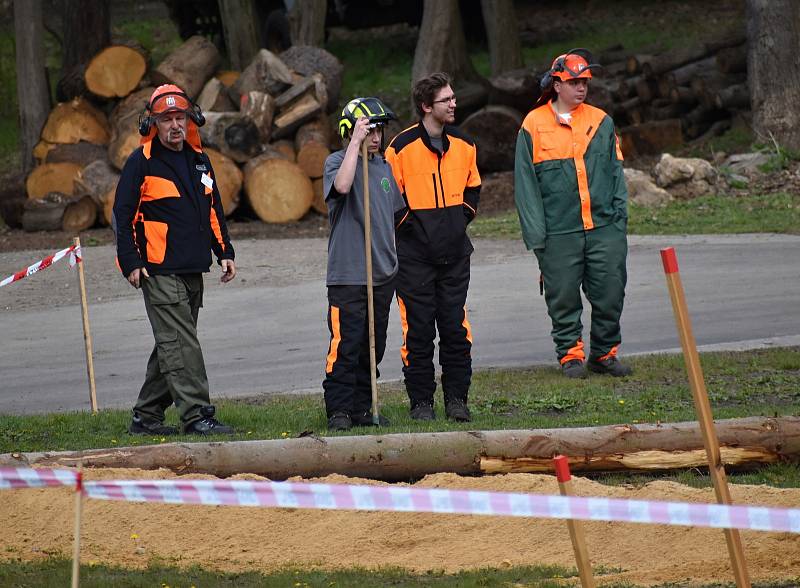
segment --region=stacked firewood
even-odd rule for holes
[[[74,233],[99,223],[110,224],[116,186],[123,164],[139,144],[138,119],[157,84],[173,83],[183,88],[203,110],[207,123],[200,129],[202,142],[211,160],[227,216],[235,211],[244,197],[251,210],[264,222],[288,222],[302,218],[311,208],[326,213],[321,181],[325,159],[337,145],[328,114],[337,108],[342,66],[334,56],[317,47],[295,46],[278,56],[262,48],[243,72],[218,71],[221,58],[214,44],[200,36],[189,39],[149,71],[145,54],[138,48],[115,46],[105,48],[88,62],[79,85],[86,91],[69,102],[58,104],[51,112],[34,152],[38,164],[26,179],[27,200],[21,220],[25,230],[66,230]]]
[[[714,41],[679,48],[656,55],[627,55],[621,50],[607,53],[604,57],[613,59],[592,83],[589,100],[612,114],[620,130],[624,152],[630,155],[658,153],[687,141],[704,139],[721,134],[730,127],[732,118],[736,113],[750,110],[749,93],[746,74],[747,60],[746,40],[743,34],[727,36]]]

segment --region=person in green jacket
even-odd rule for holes
[[[587,370],[619,377],[631,374],[632,370],[617,358],[621,338],[620,323],[627,277],[627,194],[622,165],[622,155],[611,117],[602,110],[585,103],[594,65],[590,53],[584,49],[573,49],[555,59],[550,69],[541,80],[542,94],[533,110],[526,116],[518,135],[515,160],[515,200],[525,244],[537,257],[557,355],[564,376],[575,378],[586,377]],[[583,341],[581,288],[592,308],[588,362]]]

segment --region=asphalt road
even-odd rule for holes
[[[660,258],[660,247],[675,246],[695,336],[701,350],[744,349],[773,345],[800,345],[800,236],[766,235],[734,235],[730,236],[631,237],[628,264],[629,277],[623,322],[623,355],[677,351],[679,342]],[[214,398],[293,392],[320,392],[327,342],[324,276],[325,240],[317,239],[237,242],[240,277],[225,287],[216,284],[215,273],[207,279],[205,306],[200,315],[200,335]],[[87,409],[88,389],[80,311],[74,274],[64,263],[0,290],[0,325],[3,335],[0,357],[0,413],[16,414]],[[538,293],[536,259],[517,242],[477,240],[468,304],[474,337],[473,359],[476,368],[555,364],[544,300]],[[131,407],[143,379],[146,360],[153,343],[141,298],[113,269],[113,252],[109,246],[85,249],[89,279],[90,313],[98,401],[101,408]],[[386,356],[381,366],[382,379],[400,379],[400,329],[396,311],[392,314]],[[39,252],[21,252],[0,260],[0,278],[39,259]]]

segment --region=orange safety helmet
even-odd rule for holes
[[[175,84],[164,84],[156,88],[152,94],[144,110],[139,117],[139,131],[142,137],[139,143],[143,144],[153,139],[157,132],[155,125],[156,118],[160,115],[170,112],[185,112],[188,118],[187,127],[187,140],[196,151],[201,151],[201,146],[198,127],[205,125],[205,119],[199,106],[193,103],[189,97]]]
[[[545,73],[540,82],[541,88],[544,90],[551,86],[554,80],[566,81],[571,79],[592,78],[591,70],[597,68],[602,67],[598,64],[592,63],[593,59],[591,54],[588,50],[580,48],[575,48],[557,57],[553,62],[549,71]]]

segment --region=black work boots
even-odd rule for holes
[[[134,413],[132,420],[128,428],[128,433],[134,435],[172,436],[178,434],[178,429],[173,426],[169,426],[157,421],[145,421],[138,414]]]
[[[234,428],[223,424],[214,418],[215,412],[215,407],[211,405],[200,408],[201,418],[190,423],[184,427],[184,434],[209,435],[225,434],[227,435],[234,434]]]
[[[632,368],[620,362],[618,358],[614,356],[599,360],[589,359],[587,366],[590,371],[601,374],[607,374],[616,377],[623,377],[631,375],[633,371]]]
[[[562,373],[566,378],[581,379],[586,378],[587,374],[586,368],[584,362],[579,359],[573,359],[565,362],[561,365]]]

